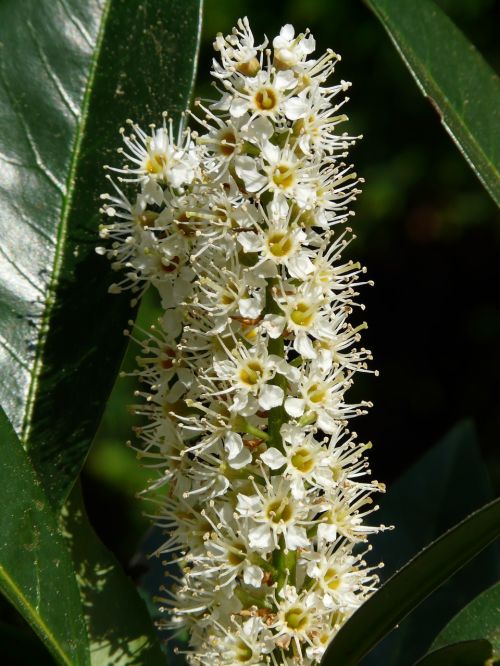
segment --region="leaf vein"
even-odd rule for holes
[[[23,128],[27,140],[34,157],[36,165],[42,173],[56,188],[64,197],[65,191],[63,183],[56,178],[49,168],[45,165],[37,147],[28,125],[21,110],[19,109],[11,90],[5,74],[3,66],[1,69],[1,77],[5,87],[5,89],[10,99],[11,105]]]
[[[94,45],[91,36],[79,19],[73,14],[67,5],[66,0],[59,0],[59,3],[62,7],[69,19],[77,29],[80,33],[86,42],[88,46],[92,49]]]
[[[19,365],[29,372],[30,372],[30,368],[27,362],[19,356],[17,352],[0,332],[0,345],[17,361]]]
[[[62,100],[72,115],[78,120],[80,116],[80,111],[75,104],[67,92],[64,86],[51,67],[50,63],[45,53],[42,48],[34,30],[31,22],[27,21],[28,29],[37,48],[38,53],[43,66],[46,72],[60,96]]]
[[[14,269],[20,275],[41,295],[43,296],[44,292],[39,285],[35,283],[33,279],[27,273],[23,271],[17,263],[5,252],[0,245],[0,253],[5,259]]]

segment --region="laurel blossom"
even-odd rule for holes
[[[366,371],[371,352],[359,346],[361,326],[350,324],[359,286],[366,283],[362,266],[342,256],[352,234],[345,225],[361,181],[344,160],[355,138],[337,130],[347,116],[340,112],[349,83],[328,84],[339,57],[331,50],[314,60],[315,40],[309,32],[296,35],[291,25],[285,25],[273,42],[256,45],[246,17],[227,37],[218,34],[214,46],[220,58],[212,63],[218,100],[194,104],[197,130],[182,129],[177,137],[167,115],[147,133],[131,120],[123,132],[122,165],[113,169],[112,193],[102,195],[107,222],[101,226],[101,237],[109,242],[97,251],[107,256],[121,276],[109,291],[131,290],[134,302],[150,285],[158,290],[165,315],[139,340],[142,347],[136,372],[143,388],[136,393],[144,400],[135,410],[148,418],[138,430],[140,458],[157,473],[150,489],[161,509],[156,520],[167,536],[157,555],[179,566],[180,573],[164,591],[162,605],[169,629],[188,628],[191,637],[187,657],[190,664],[316,664],[338,629],[375,589],[378,575],[363,561],[367,536],[383,528],[366,522],[375,507],[371,495],[384,489],[382,484],[368,479],[367,449],[348,428],[349,419],[365,412],[368,402],[350,404],[345,396],[357,372]]]

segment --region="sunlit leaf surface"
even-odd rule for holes
[[[22,0],[4,0],[0,5],[0,238],[0,401],[25,446],[54,505],[61,505],[83,462],[123,354],[122,329],[131,314],[128,297],[108,296],[109,263],[95,255],[99,217],[99,192],[106,188],[101,165],[117,158],[112,155],[119,142],[118,129],[129,116],[146,125],[157,120],[165,109],[178,120],[191,95],[199,37],[201,0]]]

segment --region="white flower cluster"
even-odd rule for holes
[[[149,418],[140,430],[140,457],[160,472],[153,486],[162,507],[158,522],[169,536],[159,553],[177,563],[182,573],[163,600],[172,626],[189,628],[191,664],[316,664],[336,631],[374,589],[378,576],[363,562],[366,536],[381,529],[364,523],[375,507],[370,496],[384,486],[365,478],[370,471],[364,454],[370,445],[360,445],[347,429],[348,419],[364,412],[367,403],[349,404],[345,398],[355,372],[367,370],[368,350],[358,346],[361,327],[348,323],[365,270],[341,256],[351,234],[337,225],[347,220],[360,180],[343,161],[354,138],[336,130],[345,117],[339,110],[345,100],[336,101],[350,84],[326,85],[339,57],[330,50],[314,59],[315,40],[308,32],[296,36],[291,25],[284,26],[273,42],[256,45],[246,18],[227,36],[218,35],[214,45],[221,59],[212,63],[219,99],[214,103],[196,102],[200,132],[183,130],[178,140],[168,119],[147,133],[130,121],[130,134],[123,133],[125,165],[118,170],[118,181],[135,183],[135,197],[130,201],[116,183],[103,208],[111,220],[101,228],[101,236],[112,243],[100,249],[125,276],[110,288],[115,293],[130,287],[136,298],[151,284],[159,293],[165,314],[143,341],[137,374],[145,386],[138,411]]]

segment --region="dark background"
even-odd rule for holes
[[[212,96],[209,73],[214,34],[230,31],[239,16],[248,15],[257,41],[266,33],[271,39],[285,22],[292,22],[298,31],[310,27],[317,40],[319,53],[328,47],[343,55],[335,74],[353,82],[347,107],[349,132],[365,136],[352,152],[352,160],[366,181],[351,224],[358,238],[349,246],[349,256],[364,263],[376,286],[364,288],[361,297],[367,308],[362,317],[370,324],[363,343],[372,350],[380,376],[359,375],[349,397],[371,399],[375,405],[368,415],[352,423],[362,439],[374,442],[370,455],[375,477],[390,485],[395,478],[463,418],[471,418],[476,426],[482,453],[497,491],[500,486],[499,448],[500,434],[500,217],[493,203],[441,125],[438,116],[419,90],[380,24],[363,3],[356,0],[285,0],[279,3],[238,0],[207,0],[198,74],[197,95]],[[141,515],[147,506],[134,497],[151,474],[141,468],[124,442],[131,438],[132,420],[127,411],[135,386],[132,379],[118,379],[84,472],[84,491],[91,519],[102,538],[126,566],[150,521]],[[443,0],[438,3],[476,45],[496,71],[500,62],[500,50],[494,17],[494,0]],[[155,303],[151,293],[142,307],[140,320],[145,326],[155,318]],[[125,369],[134,367],[133,348],[124,363]]]

